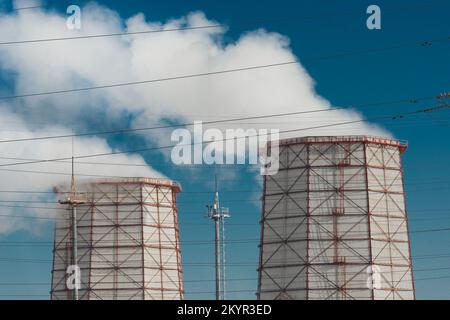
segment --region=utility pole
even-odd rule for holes
[[[72,265],[75,266],[75,283],[73,287],[73,292],[72,296],[73,300],[79,300],[78,287],[80,282],[79,277],[80,277],[78,265],[77,242],[77,205],[83,204],[87,202],[86,198],[76,192],[76,185],[74,173],[74,158],[72,155],[71,184],[71,188],[70,192],[65,200],[60,200],[59,203],[64,205],[68,205],[71,212],[71,225],[72,229],[71,233],[72,235],[71,239],[72,245]]]
[[[227,208],[221,208],[219,201],[219,194],[218,190],[217,175],[215,178],[215,192],[214,201],[213,205],[207,205],[208,213],[208,217],[214,221],[215,231],[215,266],[216,288],[216,300],[225,300],[225,244],[224,240],[225,234],[225,230],[224,219],[230,216]]]

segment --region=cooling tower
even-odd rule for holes
[[[279,152],[280,168],[278,174],[264,177],[264,191],[261,224],[260,259],[257,295],[259,299],[286,299],[309,300],[325,299],[344,300],[360,299],[385,300],[415,299],[413,277],[403,179],[401,157],[407,146],[400,141],[362,136],[342,136],[338,137],[310,137],[281,140]]]
[[[77,264],[81,271],[79,294],[79,299],[85,300],[98,299],[104,300],[115,299],[119,300],[138,299],[144,300],[148,299],[171,300],[183,298],[182,268],[181,263],[176,195],[180,190],[179,186],[169,180],[161,179],[132,178],[96,181],[82,187],[88,202],[77,206],[77,243],[78,253]],[[66,273],[68,266],[75,264],[72,257],[72,228],[69,209],[57,222],[55,229],[53,269],[52,275],[51,298],[55,300],[72,299],[73,291],[67,287],[67,281],[70,274]]]

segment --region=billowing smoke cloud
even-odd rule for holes
[[[50,91],[163,78],[297,60],[289,47],[289,39],[277,33],[269,33],[261,29],[243,34],[236,42],[226,43],[223,39],[227,29],[220,27],[205,29],[175,31],[127,36],[0,46],[1,67],[15,75],[15,93]],[[124,111],[140,115],[134,124],[138,126],[156,123],[162,119],[205,120],[221,117],[225,118],[331,108],[330,103],[315,92],[314,87],[315,83],[299,62],[298,64],[225,74],[86,92],[28,98],[20,102],[21,109],[34,119],[39,118],[43,121],[56,118],[60,124],[68,121],[72,124],[74,118],[85,119],[87,109],[92,116],[107,110],[109,119],[122,116]],[[21,39],[33,39],[154,30],[162,30],[213,25],[219,23],[208,19],[200,12],[191,13],[181,18],[170,20],[164,23],[148,21],[142,13],[125,20],[121,19],[117,13],[91,2],[81,10],[82,28],[78,30],[67,30],[66,17],[55,13],[36,10],[1,16],[2,41]],[[277,127],[285,130],[360,119],[359,113],[345,111],[334,111],[287,118],[266,119],[258,121],[257,125]],[[385,131],[377,127],[363,124],[352,125],[300,134],[369,134],[386,135]],[[78,121],[78,125],[83,126],[84,121]]]
[[[1,139],[36,136],[70,132],[69,127],[77,132],[92,131],[92,123],[98,128],[109,128],[130,119],[126,126],[145,127],[167,122],[221,119],[332,108],[331,103],[316,93],[314,81],[300,63],[290,65],[209,76],[73,93],[49,95],[10,100],[1,107],[0,121],[10,123],[9,129],[2,126]],[[277,33],[269,33],[262,29],[245,33],[236,41],[223,40],[227,30],[223,27],[173,31],[125,36],[7,45],[0,45],[0,78],[13,85],[9,88],[0,88],[0,95],[23,94],[164,78],[292,61],[296,59],[289,46],[289,39]],[[151,21],[151,17],[138,14],[126,20],[107,8],[91,2],[81,10],[82,27],[79,31],[66,28],[66,16],[50,10],[36,9],[0,14],[1,42],[28,39],[54,38],[151,30],[163,30],[219,24],[199,12],[163,22]],[[233,125],[229,123],[215,126],[220,129],[233,128],[276,128],[282,131],[363,119],[356,111],[337,110],[289,117],[243,121]],[[58,140],[14,144],[0,144],[0,152],[16,158],[57,158],[71,155],[70,141]],[[30,181],[29,176],[2,170],[1,188],[10,189],[48,189],[68,177],[53,175],[43,175]],[[388,132],[377,126],[361,122],[349,125],[289,133],[289,136],[306,135],[366,134],[389,136]],[[107,152],[111,149],[104,140],[97,138],[75,139],[75,149],[84,154]],[[170,130],[160,131],[141,131],[149,142],[158,145],[170,145]],[[68,163],[21,165],[20,169],[43,171],[49,169],[69,172]],[[151,168],[141,167],[120,167],[121,175],[159,176]],[[79,170],[85,173],[104,171],[106,175],[117,172],[117,167],[84,165]],[[107,160],[145,165],[141,157],[122,155]]]
[[[58,186],[61,191],[69,191],[68,182],[70,182],[71,160],[63,160],[22,165],[4,166],[8,164],[30,162],[36,159],[57,159],[70,158],[72,154],[72,138],[67,139],[27,141],[12,143],[0,143],[0,234],[23,228],[31,228],[36,229],[43,220],[33,220],[32,224],[28,218],[17,218],[21,216],[55,217],[62,211],[53,209],[61,206],[56,203],[58,197],[52,193],[53,187]],[[76,173],[83,173],[77,176],[79,184],[88,179],[101,179],[105,177],[165,177],[147,165],[140,155],[118,154],[110,157],[89,158],[77,160],[75,165]],[[50,134],[57,134],[66,135],[72,132],[64,128],[50,125],[38,131],[29,129],[22,119],[13,114],[3,110],[1,117],[1,125],[0,134],[3,140],[39,137]],[[103,139],[92,137],[74,138],[73,143],[74,156],[108,153],[114,151]]]

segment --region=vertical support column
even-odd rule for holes
[[[180,300],[184,299],[184,292],[182,278],[181,256],[180,239],[179,231],[178,214],[178,210],[176,204],[176,193],[175,188],[171,187],[172,202],[172,206],[173,220],[175,231],[175,240],[176,246],[175,248],[177,259],[178,284],[179,296]]]
[[[216,300],[221,300],[221,289],[220,282],[221,284],[220,267],[221,269],[220,262],[220,247],[219,234],[220,230],[219,225],[219,221],[217,217],[216,217],[214,221],[215,227],[215,260],[216,268],[215,272],[216,280]]]
[[[413,262],[411,252],[411,247],[410,232],[408,214],[406,204],[406,193],[404,187],[405,186],[404,181],[404,173],[402,161],[402,155],[400,149],[399,151],[399,155],[400,167],[402,179],[402,189],[403,193],[404,209],[405,210],[404,214],[404,218],[406,222],[406,228],[408,243],[408,248],[410,269],[412,285],[413,297],[414,300],[416,300],[416,295],[414,278],[413,267]]]
[[[310,151],[310,144],[306,143],[307,152],[306,163],[307,176],[306,197],[306,222],[307,226],[306,235],[306,244],[307,242],[306,249],[306,281],[305,285],[306,289],[306,300],[309,300],[309,289],[310,291],[309,282],[310,257],[309,253],[310,247],[310,189],[310,178],[311,174]]]
[[[145,300],[146,298],[146,292],[147,286],[145,280],[145,244],[144,232],[145,228],[144,219],[144,210],[143,191],[144,187],[143,183],[140,183],[140,205],[141,221],[141,225],[140,229],[141,233],[141,259],[142,285],[142,299]]]
[[[66,262],[65,266],[65,270],[67,270],[68,266],[72,263],[72,258],[70,253],[72,249],[72,240],[66,242],[65,247],[65,262]],[[72,293],[66,286],[68,278],[67,273],[68,272],[64,272],[65,276],[64,287],[65,285],[66,290],[65,290],[67,294],[66,297],[67,301],[72,299]],[[67,230],[70,237],[71,240],[72,238],[72,231],[70,219],[71,219],[70,215],[70,211],[68,209],[68,213],[67,222],[68,220]]]
[[[261,300],[261,289],[262,285],[261,283],[262,279],[263,257],[263,244],[264,238],[265,216],[265,204],[267,191],[266,189],[267,181],[267,177],[265,174],[263,177],[263,192],[262,207],[260,225],[261,229],[260,236],[259,253],[260,252],[259,258],[258,275],[257,299],[257,300]]]
[[[90,228],[89,226],[90,237],[89,242],[90,240],[89,250],[89,265],[87,286],[86,291],[87,289],[87,300],[91,300],[92,282],[92,257],[94,250],[94,240],[93,236],[94,234],[93,230],[94,226],[94,208],[95,198],[95,194],[94,192],[92,203],[90,203]]]
[[[363,144],[364,152],[364,157],[365,179],[366,188],[367,206],[367,212],[368,234],[368,238],[369,260],[369,266],[372,273],[373,271],[373,260],[372,245],[371,222],[370,198],[369,186],[368,181],[369,176],[368,173],[368,166],[369,166],[367,154],[367,149],[369,146],[368,142],[364,142]],[[372,284],[371,291],[371,300],[375,300],[374,288]],[[371,280],[373,284],[373,275],[371,274],[372,278]]]
[[[225,218],[224,216],[221,208],[219,208],[219,209],[221,213],[220,219],[221,229],[221,262],[222,266],[221,270],[222,282],[222,300],[226,300],[226,267],[225,265],[226,261],[225,250]]]
[[[114,276],[113,291],[112,289],[113,295],[113,300],[117,300],[118,294],[118,283],[119,263],[118,259],[119,243],[118,239],[119,227],[119,186],[115,184],[115,198],[113,204],[115,209],[114,216],[113,220],[115,224],[113,235],[114,239],[114,248],[112,249],[113,253],[113,262],[115,269],[113,274]]]
[[[391,230],[391,224],[390,215],[391,215],[388,198],[389,191],[386,187],[387,185],[386,176],[386,172],[387,168],[385,156],[385,151],[386,145],[380,145],[381,156],[381,160],[383,173],[383,179],[382,183],[383,185],[379,187],[384,191],[383,195],[384,195],[386,211],[387,227],[387,236],[386,242],[388,242],[389,253],[390,275],[390,281],[389,285],[393,300],[395,300],[395,296],[394,271],[394,262],[392,258],[392,253]]]
[[[56,241],[56,237],[57,231],[56,233],[57,227],[57,221],[54,221],[53,224],[54,231],[53,232],[53,252],[52,271],[51,289],[50,294],[50,300],[55,300],[54,298],[54,294],[55,272],[55,259],[57,250]]]
[[[78,265],[78,259],[77,246],[78,248],[77,239],[77,212],[76,205],[72,204],[71,206],[72,212],[72,265],[74,265],[77,269]],[[73,290],[73,297],[72,295],[73,300],[78,300],[79,296],[78,295],[78,279],[75,279],[75,284]],[[76,276],[79,276],[78,272]]]
[[[159,190],[160,186],[155,186],[156,192],[157,204],[156,202],[157,214],[157,224],[158,232],[159,252],[159,263],[160,267],[159,269],[160,275],[161,295],[161,299],[164,300],[164,290],[163,275],[163,271],[164,267],[163,264],[162,252],[161,233],[161,228],[160,209]]]

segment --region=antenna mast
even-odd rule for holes
[[[216,300],[224,300],[226,291],[225,286],[225,226],[225,218],[230,217],[228,208],[220,208],[219,197],[217,175],[215,177],[215,192],[214,201],[213,205],[207,205],[208,211],[208,217],[214,221],[215,231],[215,263],[216,285]]]
[[[59,203],[62,204],[67,204],[71,213],[71,225],[72,229],[71,233],[72,239],[71,238],[72,246],[72,265],[75,266],[75,270],[77,270],[75,276],[75,282],[73,286],[73,290],[72,299],[77,301],[79,298],[78,292],[80,281],[80,277],[78,265],[77,242],[77,205],[83,204],[87,202],[86,198],[78,194],[76,188],[76,184],[74,170],[74,149],[73,136],[72,139],[72,147],[71,170],[71,184],[70,191],[65,200],[60,200]]]

